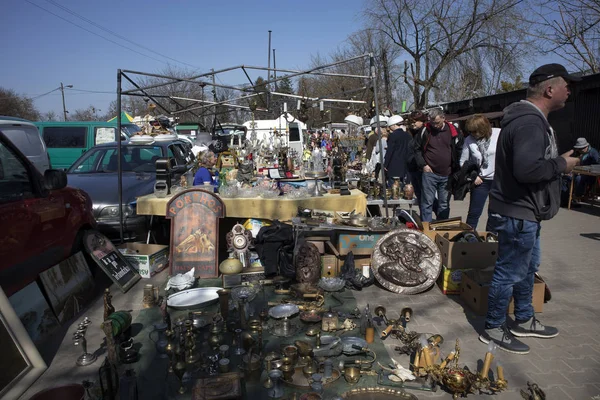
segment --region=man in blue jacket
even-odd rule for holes
[[[497,148],[495,174],[490,194],[488,225],[487,230],[498,233],[498,256],[488,296],[488,307],[484,331],[479,338],[484,343],[494,342],[503,350],[518,354],[527,354],[530,347],[515,337],[551,338],[558,335],[558,328],[543,325],[536,317],[532,305],[534,275],[540,265],[540,221],[551,219],[558,211],[560,204],[560,175],[569,172],[581,161],[576,157],[571,157],[573,150],[559,156],[555,134],[547,119],[549,113],[563,108],[570,94],[569,82],[580,80],[570,75],[561,64],[548,64],[538,68],[530,76],[526,100],[511,104],[504,111]],[[509,327],[506,320],[507,307],[513,296],[515,321]]]

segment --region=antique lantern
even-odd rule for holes
[[[337,313],[333,312],[330,307],[329,311],[325,312],[322,317],[322,325],[321,330],[325,332],[334,331],[338,330],[338,318]]]

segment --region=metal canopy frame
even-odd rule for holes
[[[315,98],[265,91],[258,92],[246,70],[253,70],[274,72],[274,77],[265,81],[263,85],[267,86],[288,78],[304,75],[331,76],[370,80],[370,85],[336,94],[347,94],[367,89],[369,86],[373,86],[377,130],[382,179],[382,185],[386,184],[386,175],[383,166],[383,147],[381,139],[377,78],[373,53],[367,53],[355,57],[319,66],[303,71],[266,67],[242,65],[226,68],[197,75],[187,78],[180,78],[166,75],[123,69],[117,69],[117,126],[119,133],[122,128],[122,96],[142,96],[150,99],[167,114],[172,115],[212,107],[221,105],[232,108],[250,108],[234,104],[227,104],[232,101],[249,98],[265,93],[314,101],[333,103],[357,103],[366,104],[366,101],[328,98]],[[157,95],[148,92],[153,89],[182,82],[187,82],[196,84],[236,90],[247,94],[234,99],[218,102],[173,96]],[[322,72],[322,70],[343,64],[364,59],[369,59],[369,75],[358,75]],[[236,70],[242,70],[252,86],[240,87],[214,83],[216,75]],[[121,142],[119,139],[117,148],[118,184],[120,235],[120,241],[124,242],[123,223],[122,170],[121,158],[122,150]],[[134,81],[134,76],[140,76],[160,78],[169,81],[143,87]],[[183,108],[176,111],[171,111],[156,99],[168,99]],[[382,190],[386,217],[389,217],[387,192]],[[177,100],[191,101],[204,104],[199,106],[194,104],[184,108]],[[124,90],[122,89],[123,77],[136,88]],[[212,77],[212,82],[201,79],[206,77]],[[277,71],[288,74],[277,77]],[[199,117],[196,113],[191,114]]]

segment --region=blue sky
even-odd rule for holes
[[[327,55],[343,43],[349,34],[355,31],[362,25],[361,14],[363,0],[244,1],[240,0],[211,1],[201,0],[142,1],[138,0],[117,1],[61,0],[4,0],[0,17],[0,45],[5,55],[4,62],[0,63],[0,85],[31,97],[37,96],[59,87],[61,82],[80,90],[108,92],[112,93],[91,93],[69,90],[65,92],[68,111],[92,105],[104,111],[116,96],[116,73],[118,68],[149,72],[156,72],[166,67],[168,63],[174,66],[190,68],[124,41],[69,13],[55,4],[62,6],[132,41],[164,55],[194,66],[201,72],[244,64],[266,67],[268,52],[268,30],[272,30],[272,48],[276,49],[277,68],[301,69],[309,66],[311,55]],[[41,112],[52,110],[60,114],[62,110],[60,90],[35,100],[35,104]],[[43,8],[118,43],[147,55],[142,56],[73,25],[39,8]],[[220,79],[227,84],[244,83],[244,76],[224,75]],[[260,75],[255,72],[252,79]]]

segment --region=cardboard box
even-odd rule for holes
[[[460,295],[461,291],[461,287],[462,277],[465,272],[470,271],[467,269],[448,269],[447,267],[443,266],[440,274],[437,280],[437,283],[441,290],[443,294],[448,295]]]
[[[147,244],[139,242],[135,242],[131,243],[126,243],[118,246],[119,251],[122,253],[127,260],[138,272],[142,278],[149,278],[166,267],[168,265],[169,247],[164,245],[151,244]]]
[[[358,232],[356,233],[340,233],[338,237],[338,247],[337,249],[340,255],[346,255],[351,252],[355,255],[366,255],[370,256],[376,243],[383,235],[383,233],[376,233]]]
[[[437,229],[431,227],[429,222],[422,222],[423,226],[423,231],[431,240],[435,242],[435,238],[438,233],[442,234],[449,233],[451,237],[457,234],[466,230],[472,230],[471,226],[463,222],[460,222],[459,228],[455,229],[447,230]],[[435,222],[433,225],[435,226]]]
[[[339,275],[340,267],[338,264],[338,259],[336,255],[331,255],[327,254],[321,256],[321,277],[336,277]]]
[[[460,292],[460,296],[469,307],[478,315],[484,315],[487,313],[488,303],[488,298],[489,286],[481,284],[474,280],[471,273],[465,273],[462,277],[462,283]],[[536,277],[535,279],[533,292],[532,303],[534,309],[537,314],[543,312],[545,283]],[[514,300],[512,298],[507,311],[511,314],[514,313]]]
[[[495,265],[498,249],[498,242],[478,242],[474,243],[468,242],[452,242],[451,239],[455,237],[458,233],[448,235],[448,238],[444,237],[445,233],[438,232],[435,239],[435,242],[441,252],[442,260],[442,264],[449,269],[480,269]],[[480,236],[487,236],[488,232],[480,232]]]
[[[319,252],[322,256],[325,252],[325,243],[324,241],[308,240],[306,241],[309,243],[311,243],[316,246],[319,251]]]

